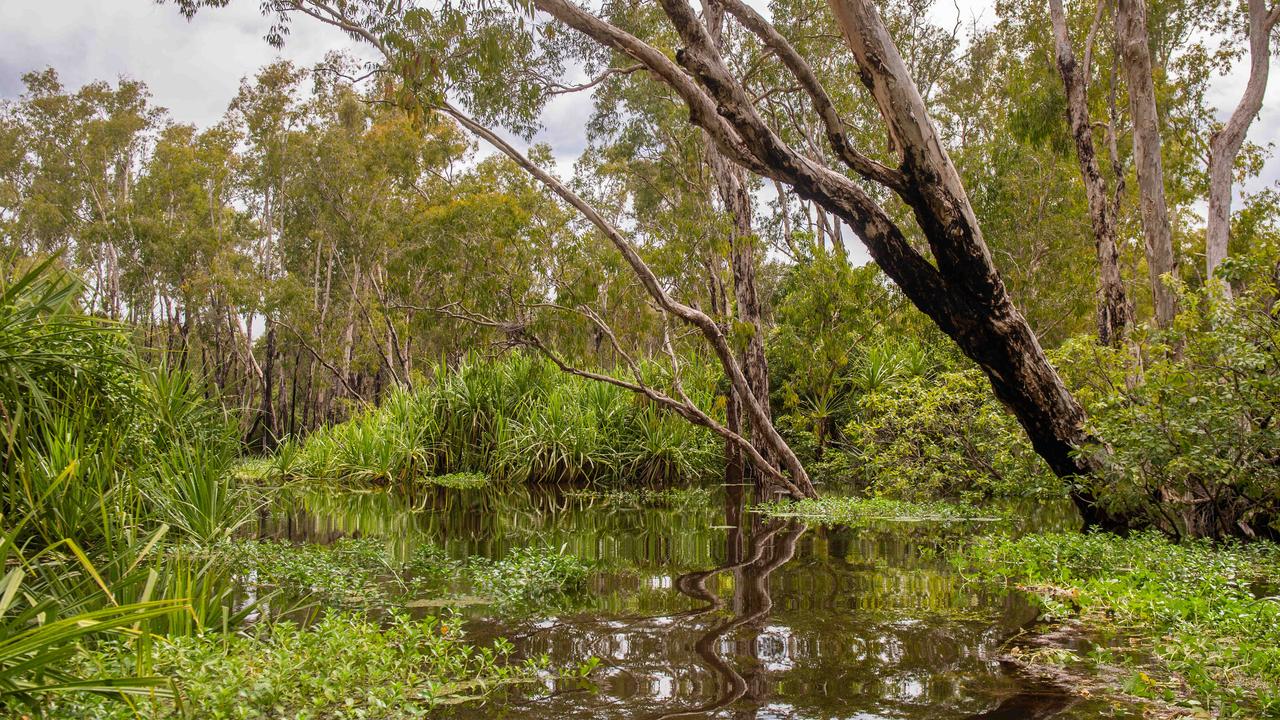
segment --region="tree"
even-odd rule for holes
[[[1098,266],[1097,328],[1099,342],[1108,345],[1120,342],[1133,322],[1133,312],[1126,296],[1120,271],[1117,238],[1118,193],[1113,200],[1107,189],[1094,146],[1087,95],[1094,43],[1105,6],[1100,2],[1087,39],[1083,63],[1078,63],[1074,54],[1062,0],[1049,0],[1057,65],[1067,95],[1066,111],[1086,192],[1090,219],[1094,235]]]
[[[1233,185],[1236,160],[1242,148],[1247,130],[1260,111],[1268,80],[1270,60],[1270,41],[1272,32],[1280,18],[1280,2],[1272,4],[1268,10],[1265,0],[1248,0],[1246,37],[1248,42],[1249,73],[1246,86],[1238,103],[1223,127],[1214,131],[1210,138],[1208,165],[1209,184],[1206,235],[1206,277],[1211,279],[1227,255],[1230,232]],[[1224,292],[1230,295],[1230,283],[1223,283]]]

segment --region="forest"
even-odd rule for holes
[[[935,0],[509,0],[158,0],[193,35],[230,4],[260,9],[258,34],[280,57],[246,78],[216,123],[178,123],[142,77],[107,77],[79,86],[34,61],[0,110],[0,708],[14,718],[1210,718],[1280,718],[1280,199],[1273,127],[1263,121],[1280,16],[1277,0],[998,0],[984,20],[942,22]],[[334,48],[316,65],[290,60],[293,28],[327,32]],[[568,102],[580,125],[549,128],[550,109]]]

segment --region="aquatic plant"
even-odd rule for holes
[[[565,593],[580,587],[588,575],[588,567],[577,557],[552,549],[518,548],[498,561],[473,557],[466,570],[474,590],[481,594],[501,602],[513,602],[548,599],[550,595]]]
[[[200,717],[232,717],[414,718],[430,716],[442,706],[485,697],[507,684],[532,681],[540,665],[535,661],[511,662],[512,645],[500,639],[485,647],[468,643],[459,625],[446,618],[411,619],[398,613],[378,624],[357,613],[333,611],[306,628],[284,621],[260,626],[256,633],[175,638],[155,641],[154,671],[180,678],[177,701],[165,698],[138,699],[131,708],[90,697],[61,698],[48,706],[50,714],[62,718],[124,719],[173,717],[180,707],[194,709]],[[85,668],[103,672],[129,667],[133,659],[127,647],[107,644],[80,661]]]
[[[1151,530],[1122,537],[1106,534],[1045,534],[1013,538],[992,536],[979,539],[957,556],[956,565],[977,579],[1013,582],[1039,596],[1048,620],[1080,619],[1091,632],[1133,637],[1132,652],[1119,657],[1156,680],[1146,685],[1144,693],[1227,717],[1280,717],[1280,598],[1276,598],[1275,577],[1280,565],[1280,547],[1266,542],[1213,544],[1206,541],[1173,542]]]
[[[811,524],[856,526],[877,521],[918,522],[950,522],[997,519],[989,509],[980,509],[964,502],[934,501],[909,501],[878,497],[825,496],[820,498],[795,501],[780,501],[761,504],[754,507],[755,511],[770,517],[785,518],[797,518]]]

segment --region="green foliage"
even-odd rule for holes
[[[285,717],[308,718],[415,718],[433,715],[441,706],[481,698],[507,683],[531,681],[537,664],[507,662],[513,648],[502,639],[485,648],[467,643],[459,627],[444,619],[413,619],[395,614],[385,623],[375,623],[356,613],[334,611],[306,629],[284,621],[261,626],[255,635],[200,636],[156,641],[155,670],[179,678],[182,704],[204,718],[260,719]],[[172,718],[176,706],[168,700],[142,700],[133,708],[107,704],[90,697],[59,700],[50,706],[50,714],[63,718]],[[103,672],[129,667],[132,659],[126,647],[105,646],[80,662],[86,671]]]
[[[314,432],[300,445],[286,444],[276,456],[276,466],[285,476],[357,486],[392,485],[409,488],[419,485],[472,486],[484,478],[520,482],[637,482],[688,481],[715,471],[722,447],[710,433],[640,400],[625,389],[560,373],[551,363],[532,356],[514,354],[497,361],[469,361],[452,370],[441,370],[414,391],[394,390],[382,404],[340,424]],[[686,389],[709,406],[707,390],[691,386]]]
[[[1020,495],[1054,491],[1056,485],[1047,468],[1034,452],[1014,418],[994,399],[988,381],[976,370],[945,372],[931,378],[913,377],[882,386],[857,398],[853,418],[844,429],[845,443],[867,491],[907,499],[926,499],[945,496]]]
[[[41,701],[51,693],[94,692],[121,697],[135,693],[149,692],[162,697],[170,692],[167,678],[141,673],[148,658],[140,654],[134,667],[115,674],[93,674],[83,678],[67,668],[67,661],[77,653],[79,642],[108,635],[139,636],[138,628],[145,623],[180,609],[181,602],[172,600],[117,604],[94,610],[68,610],[62,597],[51,593],[40,582],[40,566],[49,548],[28,559],[15,545],[15,539],[31,516],[27,516],[0,537],[0,567],[10,568],[0,581],[0,709],[22,706],[38,713]],[[85,569],[99,579],[101,575],[74,543],[68,542]]]
[[[144,691],[164,693],[168,681],[147,670],[147,639],[151,633],[184,633],[237,624],[253,607],[233,609],[230,574],[188,553],[172,551],[167,541],[175,534],[200,543],[226,536],[247,519],[249,506],[226,471],[235,448],[221,413],[211,409],[189,377],[178,372],[142,370],[121,328],[81,314],[78,308],[79,282],[50,261],[0,268],[0,405],[3,409],[3,489],[0,493],[0,556],[6,569],[0,624],[2,702],[34,702],[41,687],[120,695]],[[99,640],[105,635],[126,635],[138,655],[131,670],[113,675],[75,676],[65,664],[80,644]]]
[[[1082,389],[1079,395],[1086,408],[1090,432],[1100,439],[1103,447],[1087,450],[1104,459],[1104,469],[1091,482],[1091,489],[1112,512],[1133,517],[1136,524],[1152,524],[1172,534],[1197,536],[1280,535],[1280,432],[1276,420],[1280,412],[1280,323],[1268,307],[1269,295],[1246,291],[1234,300],[1224,300],[1209,290],[1180,293],[1181,311],[1168,333],[1145,333],[1135,338],[1136,349],[1145,358],[1139,368],[1130,353],[1089,348],[1085,343],[1073,345],[1060,354],[1060,364]]]
[[[556,595],[562,595],[582,588],[588,575],[588,567],[579,559],[562,551],[532,548],[519,548],[497,561],[474,557],[467,567],[473,588],[481,594],[508,603],[537,600],[541,604],[551,602]]]
[[[1067,534],[1033,535],[1015,539],[993,536],[978,539],[957,563],[982,578],[1018,581],[1040,596],[1051,618],[1080,617],[1091,630],[1137,636],[1143,651],[1155,655],[1167,670],[1185,681],[1185,692],[1170,691],[1168,699],[1207,708],[1226,717],[1280,717],[1280,604],[1275,595],[1274,579],[1280,566],[1280,547],[1268,543],[1215,545],[1203,540],[1175,544],[1155,532],[1144,532],[1122,538],[1106,534]]]
[[[841,496],[825,496],[820,498],[768,503],[756,506],[754,510],[770,517],[798,518],[812,524],[856,527],[878,521],[923,522],[952,522],[978,519],[991,520],[991,511],[980,509],[969,504],[934,500],[915,502],[878,497],[868,498]]]

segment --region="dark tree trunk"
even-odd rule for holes
[[[1050,0],[1057,63],[1067,98],[1067,116],[1076,149],[1077,159],[1085,190],[1098,263],[1097,327],[1099,342],[1105,345],[1116,345],[1125,337],[1133,319],[1132,308],[1127,299],[1120,271],[1116,235],[1115,208],[1109,200],[1105,181],[1097,158],[1089,116],[1087,98],[1088,68],[1077,63],[1071,43],[1062,0]]]

